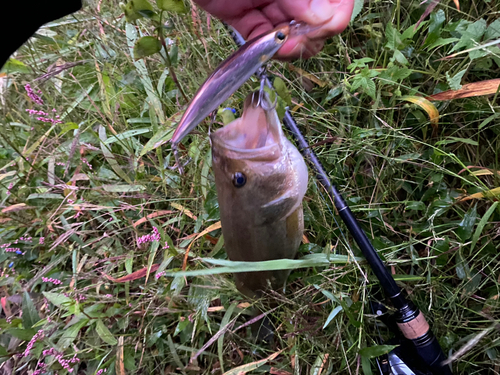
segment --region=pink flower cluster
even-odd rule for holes
[[[88,143],[86,143],[82,142],[81,144],[85,146],[87,149],[96,151],[100,151],[100,149]]]
[[[62,281],[57,279],[51,278],[42,277],[42,281],[44,282],[53,283],[54,285],[58,285],[62,284]]]
[[[10,248],[5,248],[5,252],[20,252],[20,248],[8,247]]]
[[[22,355],[22,356],[27,357],[30,353],[31,350],[36,342],[43,339],[44,338],[44,334],[43,330],[39,330],[32,338],[29,342],[26,349],[25,350]]]
[[[6,194],[9,195],[11,194],[11,190],[13,186],[13,185],[12,181],[8,186]]]
[[[29,96],[31,100],[33,100],[36,104],[43,105],[44,103],[40,96],[34,93],[33,89],[32,89],[30,84],[27,84],[24,86],[28,96]],[[41,91],[42,90],[38,90],[39,95]]]
[[[155,277],[157,279],[158,279],[164,275],[165,275],[166,271],[161,271],[161,272],[156,274]]]
[[[39,244],[42,245],[44,244],[45,238],[46,237],[40,237],[39,240]]]
[[[14,242],[15,243],[17,243],[19,241],[32,242],[32,237],[26,236],[27,237],[21,236],[19,239]]]
[[[38,369],[34,371],[32,375],[41,375],[43,373],[48,372],[48,367],[45,363],[41,362],[39,363],[38,364]]]
[[[81,157],[82,162],[86,164],[90,170],[92,170],[92,166],[87,160],[87,159],[82,157],[82,159]]]
[[[102,375],[102,373],[107,372],[107,369],[101,369],[97,371],[95,375]]]
[[[158,229],[155,227],[153,227],[153,230],[151,234],[145,235],[142,236],[137,239],[137,242],[138,246],[139,246],[144,243],[156,241],[160,241],[161,238]]]
[[[70,365],[76,363],[80,361],[75,354],[72,359],[67,360],[63,358],[63,353],[58,352],[53,348],[49,348],[51,349],[44,350],[42,354],[44,355],[42,356],[54,356],[61,366],[69,372],[71,373],[73,370]]]
[[[85,301],[87,298],[87,297],[81,294],[78,294],[75,298],[76,301],[79,302]]]
[[[43,122],[55,124],[62,123],[64,122],[59,119],[61,117],[58,115],[56,115],[55,118],[43,111],[39,110],[38,111],[33,109],[26,109],[26,111],[30,113],[31,117],[37,115],[36,119]],[[53,109],[53,113],[57,110]]]

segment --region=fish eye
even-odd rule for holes
[[[283,41],[286,39],[286,35],[283,32],[279,31],[278,33],[277,31],[276,37],[278,40]]]
[[[247,180],[245,175],[244,174],[240,172],[237,172],[233,174],[232,181],[233,185],[237,188],[243,187],[246,183]]]

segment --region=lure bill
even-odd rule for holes
[[[269,105],[264,108],[257,105],[259,98],[259,91],[249,95],[246,100],[242,117],[211,134],[213,166],[226,251],[230,259],[236,261],[262,261],[295,257],[303,235],[303,217],[302,200],[306,192],[308,179],[307,167],[301,154],[283,134],[276,110]],[[251,297],[258,296],[269,287],[276,290],[282,288],[289,274],[289,270],[275,271],[244,272],[235,274],[236,286],[243,293]]]
[[[267,63],[290,37],[306,34],[316,29],[303,23],[291,22],[290,24],[280,27],[253,39],[240,48],[222,63],[207,79],[198,90],[189,104],[178,125],[171,139],[173,148],[202,121],[240,87],[256,72]]]

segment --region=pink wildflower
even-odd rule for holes
[[[102,375],[103,372],[107,372],[107,369],[101,369],[97,371],[95,375]]]
[[[39,96],[33,92],[33,91],[30,84],[29,83],[24,86],[28,96],[29,96],[31,100],[33,100],[36,104],[43,105],[44,103],[40,96]],[[38,90],[38,93],[41,93],[41,90]]]
[[[87,149],[91,150],[100,151],[100,149],[88,143],[86,143],[82,142],[81,144],[85,146]]]
[[[36,342],[44,338],[44,334],[43,330],[39,330],[32,338],[29,342],[22,356],[27,357],[30,353],[31,350]]]
[[[71,373],[73,370],[70,365],[76,363],[80,361],[76,356],[76,354],[74,355],[72,359],[63,359],[63,353],[56,351],[54,347],[49,349],[45,350],[42,352],[43,356],[54,356],[61,366],[69,372]]]
[[[19,251],[20,253],[20,248],[10,247],[12,248],[5,248],[5,252],[17,252]]]
[[[155,227],[153,227],[153,230],[151,234],[145,235],[138,238],[137,241],[138,246],[139,246],[144,243],[156,241],[160,241],[161,238],[158,229]]]
[[[9,195],[11,194],[11,191],[10,191],[12,188],[13,187],[13,183],[11,182],[8,186],[6,194]]]
[[[90,170],[92,170],[92,166],[87,160],[87,159],[82,157],[81,159],[83,163],[84,163],[88,166]]]
[[[162,272],[156,274],[155,277],[157,279],[158,279],[164,275],[165,275],[166,271],[162,271]]]
[[[44,244],[45,238],[46,237],[40,237],[39,240],[39,244],[42,245]]]
[[[44,282],[53,283],[54,285],[58,285],[62,284],[62,281],[57,279],[51,278],[42,277],[42,281]]]

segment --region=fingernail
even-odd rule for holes
[[[332,17],[334,12],[334,8],[329,0],[311,0],[310,6],[311,16],[313,17],[316,24],[322,23],[328,20]]]

